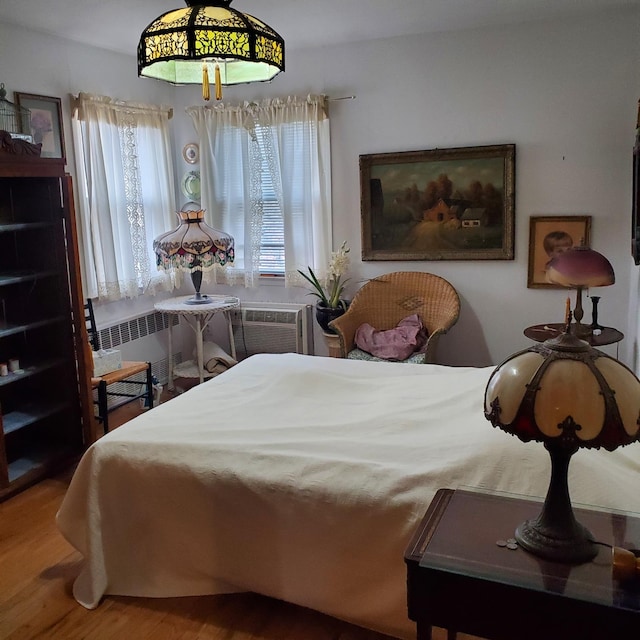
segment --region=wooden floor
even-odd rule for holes
[[[77,604],[72,595],[72,584],[80,569],[82,557],[59,535],[54,519],[71,477],[70,472],[44,481],[0,504],[0,640],[54,639],[59,640],[319,640],[389,640],[389,637],[350,625],[319,613],[253,594],[242,594],[160,599],[107,596],[97,609],[89,611]],[[112,413],[113,428],[135,415],[135,404]],[[447,634],[436,628],[433,640],[444,640]],[[460,640],[471,637],[459,634]]]

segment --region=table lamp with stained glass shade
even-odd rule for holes
[[[161,235],[153,241],[153,247],[156,254],[157,269],[167,271],[181,271],[190,272],[196,295],[184,301],[188,304],[204,304],[210,302],[210,298],[200,292],[203,272],[211,270],[218,266],[222,267],[234,262],[234,238],[227,233],[214,229],[204,222],[205,211],[195,204],[184,205],[178,215],[180,223],[177,228]]]
[[[606,257],[594,250],[583,246],[579,246],[567,250],[555,256],[548,264],[546,276],[548,282],[576,289],[576,302],[573,315],[575,322],[570,331],[580,338],[588,338],[592,333],[592,327],[582,323],[584,313],[582,303],[582,290],[594,287],[608,286],[615,283],[615,275],[612,266]]]
[[[576,564],[588,561],[595,557],[598,549],[591,534],[574,516],[568,489],[568,468],[571,457],[581,448],[603,448],[610,451],[640,439],[640,381],[630,369],[615,359],[593,348],[585,341],[566,331],[559,336],[512,355],[493,371],[485,392],[485,416],[492,424],[526,442],[533,440],[543,443],[551,458],[551,478],[543,508],[538,518],[524,522],[516,528],[515,539],[528,551],[547,560]]]

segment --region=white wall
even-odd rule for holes
[[[321,92],[334,97],[355,95],[357,99],[331,102],[334,229],[334,246],[347,239],[353,251],[355,281],[401,269],[430,271],[451,280],[463,299],[460,321],[441,342],[440,355],[443,363],[479,365],[494,363],[531,343],[521,334],[526,325],[563,321],[567,291],[526,288],[530,215],[577,214],[593,216],[592,247],[609,257],[617,274],[617,285],[601,290],[600,321],[630,334],[627,315],[632,263],[630,252],[631,154],[640,86],[640,11],[606,14],[579,22],[541,23],[512,27],[391,39],[289,54],[286,72],[267,85],[226,89],[227,101],[293,93]],[[358,158],[359,154],[505,143],[516,143],[516,236],[514,261],[360,262],[360,200]],[[189,87],[175,97],[186,105],[201,103],[196,90]],[[620,357],[626,360],[634,344],[627,338],[620,346]],[[189,128],[175,131],[180,143],[191,135]],[[590,318],[590,305],[587,299],[585,318]]]
[[[442,339],[439,352],[442,363],[460,365],[493,364],[531,343],[521,333],[530,324],[562,321],[567,291],[527,289],[528,222],[531,215],[593,215],[592,246],[610,259],[618,276],[615,286],[600,290],[600,322],[620,329],[628,336],[620,345],[620,357],[629,363],[635,350],[635,311],[630,313],[629,292],[635,299],[636,273],[630,254],[631,156],[640,83],[640,10],[622,10],[579,21],[534,24],[372,41],[347,46],[287,52],[287,70],[270,84],[226,88],[224,99],[230,102],[291,94],[324,93],[334,98],[355,95],[356,99],[331,102],[334,232],[334,246],[346,239],[352,248],[353,282],[395,270],[429,271],[447,278],[458,290],[463,301],[460,322]],[[359,160],[359,154],[506,143],[516,144],[516,236],[514,261],[471,261],[361,262]],[[173,88],[136,78],[136,59],[56,42],[50,44],[58,56],[32,50],[32,38],[0,26],[0,54],[5,61],[9,51],[15,66],[2,69],[6,88],[56,96],[84,90],[130,99],[173,101],[177,174],[193,168],[181,159],[182,145],[194,140],[194,131],[182,108],[202,103],[198,87]],[[244,300],[312,300],[301,290],[269,285],[254,291],[235,291]],[[112,304],[102,313],[125,317],[145,302]]]

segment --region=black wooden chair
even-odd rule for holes
[[[122,368],[91,378],[91,388],[97,392],[97,399],[94,399],[94,403],[97,407],[96,419],[103,424],[104,434],[108,433],[108,414],[116,408],[143,398],[149,409],[153,407],[153,382],[151,362],[122,361]],[[85,312],[85,321],[90,343],[93,351],[99,351],[101,347],[99,333],[96,326],[92,302],[89,298],[84,306]],[[113,396],[123,400],[109,406],[109,400]],[[116,390],[109,390],[110,386],[118,383],[122,385]],[[140,373],[145,373],[145,380],[140,380]]]

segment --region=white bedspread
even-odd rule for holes
[[[87,608],[95,608],[104,594],[159,597],[253,591],[295,603],[398,637],[409,638],[416,633],[406,614],[404,549],[438,487],[472,486],[544,497],[549,479],[549,458],[541,443],[524,443],[492,427],[483,416],[484,387],[493,368],[464,368],[355,361],[289,354],[253,356],[213,379],[144,414],[96,442],[82,458],[57,517],[60,531],[85,556],[85,565],[73,588],[76,599]],[[579,451],[569,467],[572,501],[640,512],[640,446],[636,444],[613,452]]]

